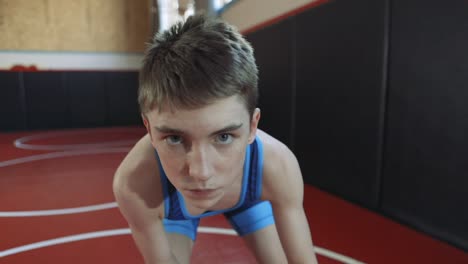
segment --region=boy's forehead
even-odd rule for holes
[[[204,105],[193,107],[180,106],[172,104],[167,103],[163,104],[159,107],[155,107],[149,112],[155,115],[170,115],[189,114],[193,114],[195,115],[200,113],[209,112],[243,112],[243,110],[247,111],[245,104],[239,96],[236,95],[225,98],[217,99],[210,102]]]
[[[154,125],[177,126],[183,126],[191,124],[193,125],[208,126],[222,126],[228,123],[236,122],[237,123],[242,122],[247,118],[248,120],[248,112],[243,102],[235,97],[231,97],[218,100],[210,104],[196,108],[180,108],[163,106],[159,109],[155,108],[149,112],[148,116],[151,122],[153,120]]]

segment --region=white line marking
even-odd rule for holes
[[[365,264],[365,263],[349,257],[335,252],[327,249],[315,246],[314,245],[314,250],[316,254],[321,255],[334,260],[339,261],[346,264]]]
[[[108,209],[117,208],[117,202],[110,202],[112,203],[107,203],[89,206],[78,207],[72,208],[57,209],[51,210],[45,210],[23,211],[10,211],[0,212],[0,218],[13,217],[33,217],[42,216],[61,215],[81,213],[95,211]]]
[[[19,164],[42,160],[51,159],[74,156],[83,155],[97,154],[106,153],[116,153],[127,152],[131,149],[128,147],[123,148],[110,148],[82,150],[67,151],[61,152],[55,152],[43,154],[29,156],[0,162],[0,168]]]
[[[121,141],[117,141],[98,143],[77,144],[63,145],[39,145],[25,144],[18,141],[14,142],[15,147],[20,149],[35,150],[44,150],[48,151],[57,150],[69,150],[90,148],[94,148],[113,147],[126,146],[134,144],[137,140],[125,140]]]
[[[228,235],[237,236],[238,235],[236,231],[232,229],[221,228],[209,227],[198,227],[197,232],[202,233],[215,234]]]
[[[97,143],[77,144],[55,145],[40,145],[26,144],[26,142],[33,140],[49,138],[77,135],[88,134],[95,132],[93,131],[63,131],[59,132],[51,132],[26,136],[15,140],[14,143],[15,147],[22,149],[33,150],[70,150],[95,148],[99,148],[123,146],[132,145],[136,143],[138,139],[130,140],[125,140],[105,142]],[[122,131],[134,131],[129,129],[125,129]]]
[[[48,138],[67,135],[75,135],[88,134],[92,132],[83,131],[85,132],[52,133],[54,132],[49,133],[39,134],[28,136],[16,139],[13,143],[16,147],[20,149],[37,150],[72,150],[77,149],[104,148],[124,146],[128,145],[132,145],[136,143],[139,139],[129,140],[122,140],[105,142],[97,143],[75,144],[59,145],[40,145],[26,144],[26,142],[33,140]]]
[[[38,242],[17,247],[5,250],[0,252],[0,257],[4,257],[24,252],[46,247],[62,244],[74,242],[84,240],[97,238],[114,236],[121,235],[127,235],[131,234],[131,230],[128,228],[124,228],[122,229],[116,229],[93,232],[74,235],[57,238]],[[364,264],[364,263],[354,259],[332,251],[315,246],[314,250],[316,253],[341,262],[347,264]],[[235,231],[231,229],[222,228],[206,227],[199,227],[197,231],[200,233],[216,234],[227,235],[238,235]]]
[[[2,251],[0,251],[0,257],[5,257],[11,255],[17,254],[23,252],[45,247],[73,242],[83,240],[104,237],[131,234],[130,229],[126,228],[127,229],[118,229],[86,233],[75,235],[67,236],[59,238],[42,241],[30,244],[17,247]]]

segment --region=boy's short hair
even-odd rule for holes
[[[220,19],[200,14],[189,17],[185,22],[179,22],[166,31],[156,34],[146,51],[139,78],[138,101],[143,114],[155,108],[159,110],[164,106],[191,109],[207,105],[215,100],[237,95],[244,100],[247,109],[251,116],[256,106],[258,94],[258,72],[251,45],[247,42],[235,28]]]

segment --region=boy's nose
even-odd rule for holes
[[[206,181],[210,178],[212,173],[211,169],[210,160],[209,161],[207,150],[204,150],[200,148],[196,148],[198,149],[192,149],[192,151],[189,156],[188,168],[189,174],[191,177],[200,181]]]

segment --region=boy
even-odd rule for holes
[[[200,218],[216,214],[224,214],[252,251],[259,263],[317,263],[307,221],[303,208],[303,182],[299,166],[293,153],[282,143],[257,128],[261,112],[256,106],[258,94],[257,85],[257,69],[251,47],[234,28],[220,20],[200,15],[196,15],[155,36],[147,51],[140,74],[139,101],[144,124],[148,132],[128,154],[116,172],[113,187],[120,210],[128,222],[137,246],[147,263],[189,263],[193,244],[196,238],[196,230]]]

